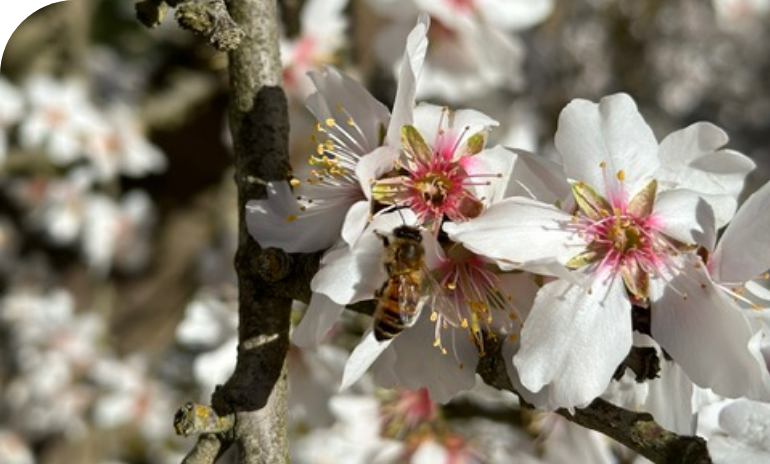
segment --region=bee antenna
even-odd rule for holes
[[[396,210],[399,215],[401,219],[403,224],[406,225],[406,222],[404,217],[400,210],[401,210],[401,208],[397,208]]]

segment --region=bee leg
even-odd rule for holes
[[[375,229],[374,234],[383,241],[383,243],[386,248],[389,247],[390,243],[390,242],[387,236],[384,234],[376,230]]]
[[[374,296],[378,299],[383,295],[384,291],[388,284],[387,280],[379,289],[375,290]]]

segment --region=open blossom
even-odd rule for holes
[[[359,84],[330,67],[322,74],[310,73],[318,92],[309,96],[306,104],[317,120],[316,153],[311,156],[307,166],[296,170],[291,186],[285,182],[270,182],[267,186],[268,199],[264,200],[252,200],[247,205],[247,221],[250,233],[264,247],[278,247],[290,252],[309,252],[328,248],[338,240],[341,232],[348,242],[353,242],[365,225],[369,212],[370,181],[391,170],[398,155],[397,149],[401,125],[411,123],[415,88],[427,47],[428,18],[423,16],[409,36],[392,115]]]
[[[512,154],[500,148],[485,150],[486,138],[489,129],[498,123],[479,112],[471,110],[452,111],[447,108],[430,105],[419,105],[414,111],[414,125],[407,125],[402,128],[403,159],[397,163],[397,175],[390,175],[375,182],[372,188],[374,200],[384,204],[407,206],[416,213],[419,224],[428,225],[437,233],[444,218],[455,221],[462,221],[478,215],[483,207],[482,199],[488,201],[492,182],[502,182],[506,169],[510,169]]]
[[[553,9],[553,0],[369,0],[370,5],[380,13],[397,21],[394,25],[384,30],[376,42],[377,56],[384,65],[389,67],[400,58],[391,52],[403,35],[403,19],[413,17],[418,10],[428,13],[436,23],[430,37],[433,46],[418,93],[420,97],[438,97],[442,100],[453,104],[487,94],[494,88],[519,89],[524,85],[523,63],[525,56],[525,48],[515,33],[533,26],[545,20]]]
[[[713,242],[716,221],[709,201],[719,200],[691,190],[670,186],[664,190],[656,177],[661,165],[658,143],[628,96],[622,94],[604,98],[599,104],[576,99],[561,113],[555,144],[563,158],[565,175],[572,183],[574,207],[568,211],[528,198],[509,198],[494,204],[473,222],[445,224],[444,229],[450,237],[478,254],[494,259],[503,266],[541,269],[544,262],[557,263],[574,272],[567,277],[544,284],[522,329],[521,348],[513,358],[523,385],[532,392],[547,391],[549,405],[571,407],[585,405],[605,390],[615,370],[632,345],[631,304],[650,308],[653,337],[696,383],[727,396],[766,397],[768,393],[755,356],[747,348],[753,334],[745,318],[730,305],[727,297],[713,285],[695,248]]]
[[[20,126],[20,144],[27,149],[43,148],[54,163],[67,165],[83,156],[88,133],[99,118],[87,95],[85,83],[74,80],[60,82],[44,76],[36,76],[26,82],[25,89],[29,104],[29,113]]]
[[[148,174],[162,172],[166,167],[166,159],[160,150],[147,140],[137,116],[130,108],[122,105],[116,105],[104,111],[104,118],[93,124],[87,139],[85,154],[92,166],[98,180],[110,180],[121,174],[133,177],[142,177]]]
[[[283,70],[283,83],[286,90],[291,95],[303,98],[310,92],[310,83],[305,76],[310,72],[327,65],[334,65],[346,41],[345,30],[347,26],[347,20],[343,12],[349,0],[309,0],[304,5],[300,14],[300,30],[298,37],[290,39],[282,38],[280,45]]]

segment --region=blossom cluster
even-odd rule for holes
[[[691,428],[693,389],[707,389],[721,397],[770,401],[770,375],[763,352],[767,352],[767,291],[759,284],[770,265],[767,236],[770,183],[739,204],[746,176],[756,166],[747,156],[727,148],[727,133],[709,122],[695,123],[658,140],[628,94],[613,94],[595,102],[576,98],[561,111],[554,140],[556,155],[547,158],[519,148],[488,144],[489,135],[500,123],[480,112],[415,102],[428,48],[429,19],[422,15],[408,36],[398,76],[398,88],[391,112],[354,80],[332,67],[308,74],[315,88],[305,103],[317,122],[311,140],[315,148],[307,163],[295,167],[291,181],[268,183],[268,198],[247,204],[248,230],[262,247],[277,247],[291,253],[325,251],[311,286],[313,292],[309,307],[292,340],[300,346],[314,346],[325,339],[347,304],[389,298],[400,301],[393,310],[378,302],[374,318],[397,317],[404,329],[385,339],[368,330],[346,363],[341,387],[351,387],[372,365],[378,385],[414,390],[427,389],[432,400],[444,403],[476,384],[476,367],[492,346],[501,351],[511,383],[526,401],[544,409],[584,407],[601,395],[613,395],[622,383],[613,381],[633,347],[651,346],[660,352],[661,372],[635,406],[651,410],[673,429]],[[388,260],[394,230],[404,226],[418,230],[423,259],[418,285]],[[672,414],[656,398],[661,394],[685,396],[683,411]],[[404,293],[420,286],[421,295],[388,296],[388,284],[393,278]]]
[[[85,82],[80,80],[58,80],[42,74],[30,78],[19,88],[0,77],[0,94],[3,104],[0,120],[0,172],[4,180],[3,191],[27,213],[30,229],[43,234],[54,246],[79,245],[88,264],[97,273],[105,274],[114,266],[128,271],[140,269],[146,262],[150,250],[144,246],[153,223],[153,208],[151,199],[144,190],[131,190],[117,195],[108,193],[118,191],[119,176],[138,178],[162,172],[166,167],[166,160],[161,151],[147,140],[135,111],[125,104],[114,104],[106,108],[97,107],[88,94]]]

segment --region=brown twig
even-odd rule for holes
[[[583,426],[603,433],[657,464],[707,464],[712,462],[705,441],[699,437],[678,435],[665,429],[655,422],[651,414],[632,412],[597,398],[589,406],[575,411],[574,415],[565,409],[555,411],[571,421]],[[479,364],[478,371],[486,383],[497,388],[511,391],[518,394],[513,388],[505,369],[505,361],[501,356],[500,343],[487,347],[487,353]]]
[[[176,18],[180,26],[206,38],[210,44],[220,51],[226,52],[234,50],[239,46],[244,36],[244,31],[231,17],[223,0],[207,0],[203,1],[190,1],[180,4],[176,11]]]

